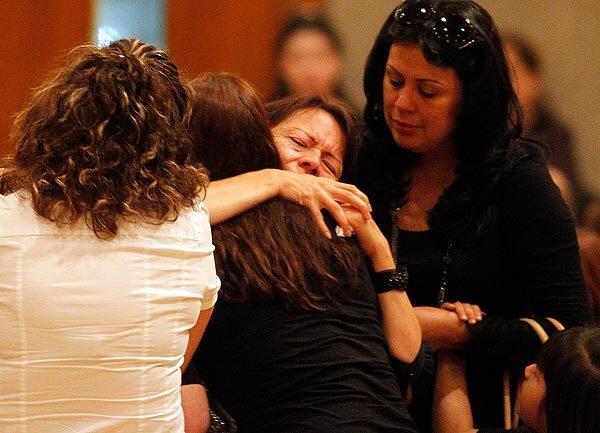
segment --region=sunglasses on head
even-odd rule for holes
[[[436,37],[447,44],[457,49],[463,49],[469,46],[475,42],[476,30],[468,19],[456,14],[449,12],[438,11],[431,6],[428,2],[422,1],[404,3],[397,8],[394,14],[394,19],[397,24],[403,26],[415,26],[429,21],[433,21],[433,25],[432,29]]]

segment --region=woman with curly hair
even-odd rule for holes
[[[119,40],[106,47],[84,46],[74,50],[73,60],[34,93],[33,98],[16,118],[12,137],[15,148],[0,179],[0,306],[0,390],[0,430],[4,432],[34,431],[53,432],[183,432],[183,418],[180,401],[181,368],[186,366],[208,322],[220,283],[216,275],[207,210],[201,200],[209,179],[202,166],[191,162],[188,126],[191,113],[191,89],[181,81],[178,69],[163,52],[138,40]]]

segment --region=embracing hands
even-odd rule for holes
[[[277,170],[277,174],[279,178],[277,195],[285,199],[299,204],[309,209],[319,228],[326,237],[331,238],[331,233],[327,226],[321,213],[321,209],[327,209],[347,236],[351,236],[353,229],[343,208],[355,208],[364,219],[370,219],[371,206],[366,195],[353,185],[340,182],[327,178],[287,171]]]
[[[355,208],[343,204],[342,209],[349,223],[361,246],[363,253],[370,259],[373,270],[377,271],[394,268],[395,266],[393,256],[388,241],[372,218],[367,218]]]

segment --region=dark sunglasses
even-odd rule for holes
[[[434,24],[432,29],[437,38],[449,45],[457,49],[463,49],[469,46],[475,42],[476,30],[468,19],[454,13],[437,11],[431,5],[424,1],[417,1],[404,3],[397,8],[394,14],[394,19],[396,23],[402,26],[412,26],[425,23],[432,20]]]

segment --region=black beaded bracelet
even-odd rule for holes
[[[408,272],[405,266],[401,266],[396,269],[390,269],[372,273],[373,283],[375,287],[375,292],[378,294],[384,293],[392,290],[401,291],[406,291],[408,283]]]

